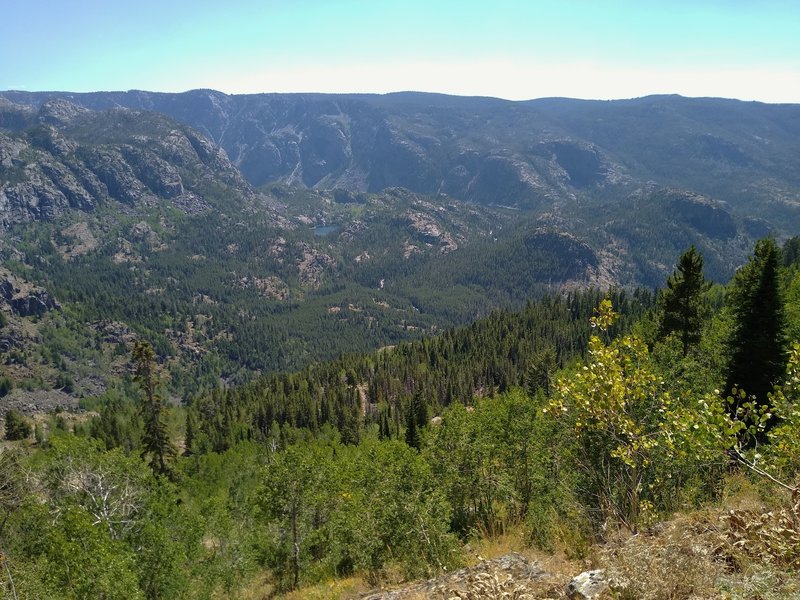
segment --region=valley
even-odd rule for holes
[[[27,328],[72,332],[70,345],[38,334],[60,359],[31,358],[15,377],[38,389],[52,389],[60,369],[74,381],[73,395],[96,393],[112,375],[112,355],[126,351],[105,328],[128,331],[128,339],[148,338],[174,370],[177,397],[186,398],[220,384],[244,383],[255,374],[295,369],[348,352],[365,351],[468,323],[498,307],[516,307],[543,294],[592,287],[657,287],[663,282],[676,255],[693,243],[704,253],[710,278],[724,282],[744,260],[755,240],[770,233],[782,239],[794,231],[799,187],[785,158],[792,151],[799,108],[663,96],[607,103],[555,99],[525,102],[419,94],[364,95],[227,95],[202,89],[184,94],[120,93],[69,94],[0,92],[0,214],[5,227],[0,243],[4,265],[25,285],[40,286],[65,308]],[[24,316],[12,308],[7,314],[19,327]],[[752,193],[735,181],[737,176],[751,181]],[[15,343],[23,349],[31,345],[22,336]],[[672,157],[669,170],[659,154]]]

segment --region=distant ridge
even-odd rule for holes
[[[89,109],[100,110],[121,107],[162,112],[200,131],[223,148],[248,181],[256,186],[275,181],[313,188],[376,192],[391,186],[401,186],[417,193],[441,193],[481,203],[533,208],[548,205],[556,198],[607,196],[611,185],[622,195],[650,183],[695,191],[727,203],[730,209],[743,215],[754,214],[795,230],[800,224],[796,203],[800,197],[800,105],[764,103],[715,98],[686,98],[676,95],[657,95],[625,100],[581,100],[553,98],[519,101],[407,91],[387,94],[253,94],[231,95],[212,90],[163,93],[134,90],[125,92],[0,92],[0,96],[13,102],[37,107],[50,98],[62,98]],[[586,179],[573,176],[596,164],[604,175]]]

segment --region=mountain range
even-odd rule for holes
[[[587,101],[555,98],[521,102],[415,93],[376,95],[267,94],[229,95],[207,89],[177,94],[139,92],[70,94],[11,92],[0,93],[10,101],[38,108],[56,97],[95,111],[122,108],[161,112],[195,129],[223,149],[245,178],[254,186],[277,181],[319,189],[341,188],[373,193],[397,185],[421,194],[444,193],[457,198],[483,203],[535,208],[576,196],[595,195],[598,189],[628,190],[648,182],[697,192],[728,203],[732,210],[747,215],[760,211],[779,222],[798,223],[795,208],[800,177],[795,166],[800,144],[800,107],[706,98],[692,99],[675,96],[655,96],[623,101]]]

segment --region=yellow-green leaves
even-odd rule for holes
[[[717,459],[734,443],[737,429],[730,420],[721,400],[713,394],[697,399],[672,398],[651,362],[646,344],[637,336],[626,336],[605,344],[598,336],[591,336],[586,365],[571,376],[560,379],[547,409],[570,420],[585,458],[582,462],[603,508],[632,528],[636,528],[645,506],[652,508],[652,500],[645,497],[643,482],[671,477],[670,472],[655,474],[656,454],[659,470],[677,460],[703,461]],[[593,327],[605,332],[617,318],[609,300],[603,300],[591,321]]]
[[[601,301],[601,302],[596,311],[596,315],[590,318],[590,323],[592,328],[597,328],[605,332],[614,324],[619,317],[619,314],[614,311],[610,299],[606,298]]]
[[[771,414],[778,423],[767,433],[768,446],[761,449],[764,455],[762,464],[779,478],[796,481],[795,488],[800,487],[800,483],[797,479],[800,472],[800,342],[795,342],[790,349],[787,370],[784,384],[776,389],[770,397],[771,403]]]

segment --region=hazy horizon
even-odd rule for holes
[[[0,90],[84,92],[138,90],[177,93],[194,89],[214,89],[230,94],[267,93],[390,93],[408,90],[454,95],[523,100],[553,97],[606,100],[666,94],[786,103],[800,103],[800,4],[783,0],[754,2],[711,0],[656,2],[569,0],[559,3],[506,0],[431,3],[415,0],[399,3],[344,0],[334,3],[312,0],[294,3],[242,0],[222,6],[215,2],[178,0],[165,6],[154,0],[141,0],[133,10],[124,3],[80,0],[73,2],[7,4],[4,11],[5,29],[0,45],[8,59],[0,73]]]
[[[60,89],[25,90],[17,89],[5,89],[0,92],[5,92],[27,94],[102,94],[133,93],[138,92],[160,94],[174,94],[178,95],[204,91],[218,93],[228,96],[249,96],[278,94],[283,95],[360,96],[384,96],[408,94],[443,96],[458,98],[478,98],[508,102],[532,102],[548,100],[572,100],[582,102],[604,102],[631,101],[654,97],[661,97],[674,96],[690,100],[708,99],[739,102],[767,104],[800,104],[800,102],[774,102],[758,100],[747,100],[738,98],[719,96],[688,96],[670,92],[647,94],[639,96],[612,98],[582,98],[567,96],[543,96],[539,97],[514,99],[482,94],[459,94],[421,90],[399,90],[387,92],[370,92],[366,91],[352,92],[322,92],[313,90],[284,92],[269,91],[239,92],[229,92],[212,88],[204,87],[175,91],[165,91],[136,88],[128,89],[102,89],[83,91]]]

